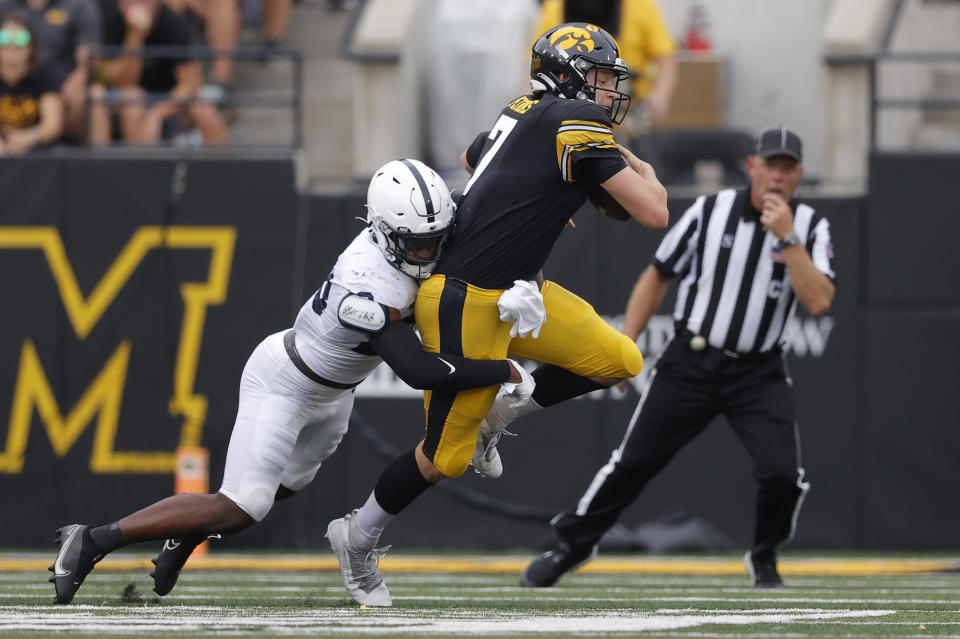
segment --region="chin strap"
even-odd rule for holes
[[[536,77],[530,79],[530,87],[532,92],[544,92],[557,93],[558,87],[555,81],[547,75],[543,73],[538,73]],[[559,94],[558,93],[559,97],[565,97]]]

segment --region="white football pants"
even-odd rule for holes
[[[354,398],[353,390],[334,389],[312,381],[296,368],[284,349],[283,331],[269,336],[258,345],[246,363],[240,383],[238,413],[229,444],[223,482],[219,492],[233,501],[256,521],[261,521],[272,507],[278,487],[282,485],[291,490],[300,490],[312,480],[323,462],[335,451],[347,429]]]

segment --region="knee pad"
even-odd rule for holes
[[[220,492],[226,496],[258,523],[262,521],[270,511],[275,500],[277,486],[245,476],[236,492],[227,489],[221,488]]]
[[[472,447],[465,454],[443,455],[441,460],[436,454],[433,460],[435,468],[447,478],[457,478],[463,475],[468,467],[473,455],[475,448],[475,440]]]

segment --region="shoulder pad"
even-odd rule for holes
[[[338,317],[340,322],[344,327],[370,334],[378,334],[383,332],[389,322],[389,312],[386,306],[375,301],[367,294],[362,293],[356,294],[351,293],[343,297],[338,308]]]
[[[568,109],[563,118],[574,118],[580,120],[591,121],[601,126],[612,128],[613,124],[609,112],[603,107],[594,102],[586,100],[559,100]]]

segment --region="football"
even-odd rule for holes
[[[601,214],[609,218],[620,221],[625,221],[631,218],[630,214],[604,189],[598,186],[588,198]]]

